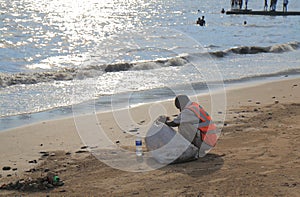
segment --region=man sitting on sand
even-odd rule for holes
[[[178,131],[181,135],[199,149],[199,156],[205,156],[207,150],[209,150],[216,145],[217,137],[216,132],[217,134],[217,129],[215,124],[213,124],[211,118],[207,112],[198,104],[194,102],[190,101],[189,97],[185,95],[180,95],[175,98],[175,104],[176,108],[180,110],[179,115],[171,122],[168,117],[165,124],[171,127],[179,127]]]

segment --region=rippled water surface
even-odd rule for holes
[[[60,0],[0,0],[0,116],[5,117],[20,114],[37,112],[67,106],[103,96],[119,94],[123,92],[142,91],[166,87],[173,88],[188,84],[204,83],[208,81],[229,81],[283,73],[298,73],[300,68],[300,16],[256,16],[242,15],[238,16],[221,14],[221,8],[230,9],[230,3],[226,0],[197,1],[193,0],[182,1],[176,0]],[[249,1],[248,7],[257,10],[262,10],[263,2],[259,0]],[[196,19],[204,14],[206,21],[206,27],[200,27],[195,24]],[[289,10],[300,10],[300,1],[290,1]],[[280,0],[277,9],[283,9]],[[248,25],[243,25],[246,20]],[[154,99],[160,99],[154,95]]]

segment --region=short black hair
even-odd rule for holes
[[[189,101],[190,103],[190,100],[188,96],[186,95],[180,95],[176,96],[175,100],[175,104],[176,108],[181,110],[186,106]]]

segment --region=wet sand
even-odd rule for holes
[[[139,173],[128,172],[115,169],[101,162],[87,152],[77,132],[78,119],[65,119],[43,122],[10,130],[0,133],[0,160],[1,172],[0,185],[23,178],[25,179],[37,177],[45,174],[45,169],[55,172],[64,181],[64,185],[47,191],[29,192],[0,190],[0,195],[57,196],[153,196],[274,196],[297,196],[300,192],[300,155],[299,151],[300,143],[300,78],[292,79],[286,78],[281,80],[226,89],[227,103],[227,112],[221,112],[226,117],[220,138],[216,147],[207,155],[199,160],[181,164],[170,165],[162,168],[147,172]],[[165,102],[149,104],[130,109],[132,120],[138,124],[120,127],[113,113],[108,112],[96,114],[100,125],[107,133],[111,141],[130,150],[134,139],[131,135],[124,133],[124,129],[128,131],[136,129],[146,129],[153,119],[148,112],[159,106],[163,106],[167,115],[171,116],[178,113],[171,100]],[[85,123],[86,130],[93,129],[95,125],[88,124],[89,117],[80,117],[80,122]],[[204,107],[209,109],[209,96],[201,96],[199,99]],[[2,170],[5,165],[13,169],[6,171]],[[30,169],[36,169],[33,171],[24,172]],[[49,155],[42,156],[46,151]]]

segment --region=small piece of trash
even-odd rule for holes
[[[87,146],[82,146],[81,149],[87,149],[89,147]]]
[[[129,130],[129,132],[137,132],[138,130],[138,128],[133,129]]]

